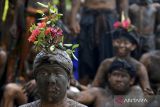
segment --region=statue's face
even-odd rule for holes
[[[118,94],[122,94],[128,91],[130,87],[130,86],[132,83],[133,82],[130,76],[127,72],[127,71],[114,70],[110,75],[109,73],[108,79],[109,85],[113,92],[117,93]]]
[[[115,52],[118,56],[123,57],[128,56],[131,52],[132,51],[135,49],[135,45],[130,42],[127,38],[118,38],[114,40],[113,41],[113,45],[115,49]]]
[[[62,100],[65,97],[68,84],[69,84],[69,79],[67,74],[65,70],[66,69],[64,69],[58,65],[42,65],[42,66],[38,68],[34,71],[36,71],[36,78],[38,90],[39,94],[40,94],[41,100],[48,102],[55,102],[55,103]]]

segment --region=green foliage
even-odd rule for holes
[[[32,25],[29,30],[30,30],[31,33],[35,28],[36,30],[36,25],[34,24],[32,24]]]
[[[64,47],[70,48],[66,50],[67,53],[76,60],[78,61],[78,60],[74,54],[75,50],[75,49],[79,47],[79,44],[64,44]]]

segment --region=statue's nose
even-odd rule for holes
[[[48,78],[48,84],[56,84],[56,76],[55,75],[51,73],[49,77]]]

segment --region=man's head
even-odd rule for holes
[[[134,68],[134,67],[129,64],[124,60],[123,60],[118,59],[114,60],[109,69],[108,74],[108,82],[109,86],[114,93],[117,94],[123,94],[127,92],[128,92],[128,89],[129,91],[131,85],[134,83],[134,79],[136,74],[136,72]]]
[[[129,55],[134,49],[135,51],[135,47],[136,48],[138,44],[137,33],[134,31],[130,31],[130,32],[123,28],[120,28],[116,29],[113,33],[113,41],[112,43],[115,50],[116,55],[124,57]]]
[[[48,102],[54,102],[56,103],[60,101],[65,97],[67,88],[69,85],[70,80],[72,72],[73,65],[71,60],[67,53],[64,51],[57,49],[55,51],[51,53],[41,52],[37,55],[35,59],[33,69],[34,67],[34,72],[37,84],[39,95],[40,93],[41,100]]]

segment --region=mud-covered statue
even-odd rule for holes
[[[66,96],[66,92],[68,85],[69,87],[70,78],[72,73],[72,69],[73,65],[71,60],[66,52],[62,50],[58,49],[57,49],[52,53],[40,52],[36,57],[34,63],[34,71],[35,77],[37,84],[38,92],[40,96],[40,100],[27,104],[20,107],[86,107],[86,106],[79,104],[79,103],[67,98]]]
[[[47,5],[40,3],[38,4],[40,5],[47,8],[48,8],[49,16],[47,17],[43,15],[44,16],[41,22],[37,24],[32,25],[30,29],[32,33],[28,40],[34,43],[35,44],[35,48],[40,51],[35,58],[33,66],[33,70],[35,78],[37,85],[37,89],[40,99],[36,101],[20,106],[21,107],[86,107],[86,106],[79,103],[70,99],[66,97],[66,92],[70,84],[70,82],[72,75],[73,64],[71,59],[69,55],[73,55],[74,56],[72,52],[73,52],[73,50],[67,49],[64,47],[63,40],[63,32],[61,28],[57,26],[57,22],[61,16],[58,12],[57,8],[52,7],[52,5],[48,3],[48,5]],[[74,45],[71,45],[75,47],[71,47],[72,49],[76,47],[78,47]],[[69,52],[72,53],[72,54],[69,54]]]

